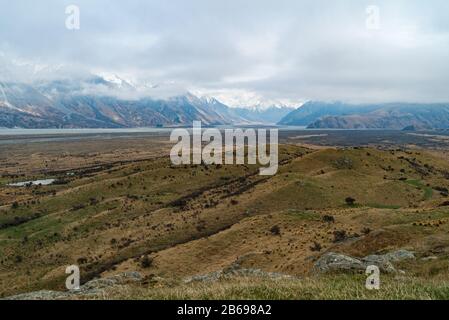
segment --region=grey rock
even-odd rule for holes
[[[413,259],[417,259],[416,258],[413,252],[404,249],[400,249],[400,250],[395,251],[385,254],[384,257],[390,262],[396,262]]]
[[[378,266],[381,272],[388,273],[397,273],[397,271],[392,263],[416,258],[413,252],[402,249],[382,255],[370,255],[360,259],[337,253],[329,252],[321,256],[314,264],[314,270],[321,273],[334,272],[364,272],[369,265],[373,265]]]
[[[320,257],[316,262],[314,266],[314,270],[323,273],[339,271],[345,271],[347,272],[352,271],[352,272],[365,270],[366,268],[364,263],[360,260],[352,257],[337,253],[329,252]]]
[[[363,262],[365,266],[365,268],[370,265],[374,265],[378,267],[379,267],[380,271],[383,272],[388,273],[392,273],[396,272],[396,270],[389,260],[383,255],[371,255],[362,259]]]
[[[71,296],[70,292],[63,292],[46,290],[43,290],[39,291],[21,294],[5,298],[5,300],[55,300],[66,299]]]
[[[88,291],[102,289],[117,285],[122,285],[127,284],[131,282],[137,282],[143,280],[143,278],[141,274],[137,272],[123,272],[125,273],[118,274],[111,277],[96,279],[90,281],[86,283],[80,287],[80,291]]]
[[[64,291],[56,291],[44,290],[21,294],[5,298],[7,300],[53,300],[70,299],[79,296],[93,296],[101,294],[105,290],[118,286],[140,281],[144,279],[141,274],[137,272],[126,272],[109,277],[87,281],[84,285],[81,285],[79,290]]]
[[[221,279],[236,277],[253,277],[275,279],[292,279],[296,277],[280,273],[268,272],[258,269],[241,268],[243,269],[222,270],[206,274],[189,277],[184,279],[184,283],[199,282],[212,282],[217,281]]]
[[[240,257],[235,261],[227,267],[221,270],[202,275],[198,275],[191,277],[185,278],[184,281],[185,283],[198,282],[213,282],[218,280],[223,279],[234,277],[254,277],[276,279],[292,279],[296,277],[280,273],[271,272],[267,272],[259,269],[249,268],[245,268],[241,267],[241,263],[247,258],[258,253],[250,253]]]

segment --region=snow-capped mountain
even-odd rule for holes
[[[241,117],[244,118],[250,122],[254,123],[267,124],[276,124],[283,118],[288,114],[294,110],[295,108],[287,106],[278,105],[274,105],[269,107],[237,108],[233,108],[231,109]]]
[[[242,108],[256,110],[263,110],[273,108],[278,108],[283,109],[287,108],[291,109],[295,109],[301,106],[304,102],[288,99],[276,99],[264,97],[254,92],[243,90],[229,90],[207,91],[197,90],[194,93],[205,98],[217,99],[231,108]]]
[[[205,125],[231,125],[256,123],[276,123],[273,117],[282,118],[280,114],[274,114],[273,110],[280,112],[283,108],[268,109],[264,110],[233,108],[229,107],[213,97],[198,97],[190,93],[180,94],[165,98],[152,98],[152,89],[158,86],[145,84],[139,85],[115,75],[100,76],[93,75],[89,77],[46,81],[41,80],[30,83],[17,82],[0,80],[0,127],[45,128],[94,128],[164,126],[174,126],[191,125],[194,120],[200,120]]]
[[[133,82],[132,80],[127,80],[115,74],[99,74],[101,75],[97,75],[104,80],[106,82],[115,86],[120,89],[126,88],[127,89],[136,89],[137,87]]]

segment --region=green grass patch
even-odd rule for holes
[[[423,196],[423,200],[428,200],[432,198],[433,194],[433,189],[430,187],[422,183],[422,181],[418,180],[406,180],[404,182],[417,188],[421,190],[423,190],[424,194]]]

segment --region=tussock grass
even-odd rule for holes
[[[391,300],[410,300],[421,299],[428,300],[449,299],[449,281],[428,281],[415,278],[386,276],[381,278],[381,290],[369,290],[365,288],[365,275],[329,275],[329,276],[300,279],[281,279],[277,280],[262,278],[239,278],[225,279],[215,282],[192,283],[188,284],[184,283],[169,287],[153,287],[149,288],[137,287],[122,287],[104,294],[101,299],[141,299],[162,300],[183,299],[217,300],[221,299],[240,300],[252,299],[285,300],[374,300],[382,299]]]
[[[278,174],[262,181],[256,166],[171,166],[168,156],[141,160],[148,153],[124,151],[121,143],[106,156],[96,143],[86,145],[78,151],[71,147],[55,150],[59,162],[47,161],[52,169],[67,169],[78,172],[68,184],[35,188],[0,188],[0,223],[15,223],[0,230],[0,296],[40,289],[57,289],[64,285],[64,266],[74,264],[82,257],[81,272],[85,280],[131,270],[140,272],[145,276],[155,275],[169,279],[176,279],[223,269],[239,260],[244,268],[253,268],[303,277],[308,275],[314,259],[324,252],[332,250],[358,257],[405,247],[412,249],[425,256],[436,254],[441,261],[432,261],[416,270],[416,261],[406,271],[420,279],[433,279],[443,273],[449,230],[449,215],[438,205],[445,199],[431,189],[436,186],[449,187],[443,172],[449,172],[448,163],[436,157],[412,155],[440,170],[424,177],[400,157],[412,157],[405,152],[394,153],[372,149],[324,150],[309,150],[289,145],[280,146],[280,165]],[[366,292],[363,278],[337,276],[288,281],[275,281],[267,279],[237,279],[204,284],[176,284],[151,287],[123,287],[132,298],[160,299],[181,298],[213,299],[224,298],[304,299],[433,298],[447,297],[444,283],[414,280],[385,282],[385,292]],[[48,154],[33,152],[38,158],[22,159],[20,155],[10,156],[18,164],[8,168],[8,172],[28,169],[24,180],[29,180]],[[99,171],[90,171],[82,168],[97,161],[110,163]],[[138,259],[147,254],[155,261],[150,268],[142,268]],[[345,231],[350,241],[334,243],[334,231]],[[352,165],[339,169],[333,165],[339,158]],[[346,197],[356,198],[356,206],[345,206]],[[126,298],[127,292],[110,293],[112,297]],[[76,155],[61,155],[61,150],[76,151]],[[334,217],[334,222],[322,221],[325,214]],[[316,243],[322,247],[321,252],[310,250]],[[85,156],[87,151],[99,153],[91,158]],[[278,225],[280,232],[274,234],[269,230]],[[406,174],[409,183],[398,180]],[[19,203],[18,208],[12,209],[13,200]],[[139,144],[138,149],[153,149]],[[127,161],[117,164],[116,157]],[[372,231],[368,234],[362,233],[367,227]]]

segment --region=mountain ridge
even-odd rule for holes
[[[301,107],[291,112],[277,123],[281,125],[298,125],[305,126],[310,129],[388,129],[401,130],[405,128],[436,129],[444,129],[449,128],[449,103],[394,103],[372,104],[349,104],[341,102],[335,102],[329,103],[312,101],[305,104]]]
[[[114,78],[110,81],[98,76],[94,76],[82,81],[68,80],[42,81],[35,84],[30,84],[15,82],[0,82],[0,127],[13,128],[17,127],[26,128],[108,128],[170,126],[179,126],[191,124],[195,120],[201,121],[206,125],[229,125],[259,123],[275,123],[292,109],[285,108],[261,110],[247,110],[243,108],[231,108],[214,98],[198,97],[188,92],[184,94],[163,98],[154,98],[145,96],[134,99],[124,97],[114,96],[113,93],[123,93],[123,90],[134,90],[133,86],[124,80]]]

